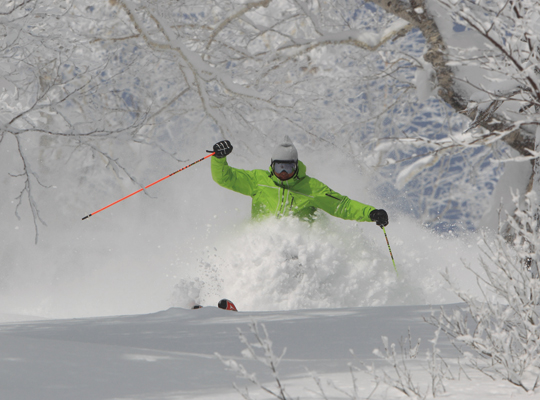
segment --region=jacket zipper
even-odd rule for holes
[[[285,211],[287,206],[288,198],[289,193],[288,192],[284,187],[283,190],[281,205],[280,210],[281,208],[281,216],[283,216],[285,215]]]

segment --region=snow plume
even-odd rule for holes
[[[416,304],[437,304],[457,301],[457,296],[445,291],[441,272],[448,267],[459,281],[467,281],[460,257],[470,255],[473,261],[477,250],[460,239],[442,238],[431,233],[409,221],[398,221],[387,229],[398,268],[399,276],[394,271],[383,234],[374,224],[361,224],[333,219],[323,214],[313,225],[292,218],[272,219],[244,225],[226,233],[199,261],[198,271],[192,279],[183,280],[177,287],[172,305],[186,307],[194,303],[214,305],[223,297],[232,299],[241,310],[280,310]],[[196,297],[190,299],[187,293],[194,293]]]
[[[1,209],[3,248],[0,259],[0,313],[60,318],[149,313],[175,306],[190,307],[195,303],[215,306],[221,298],[229,298],[242,310],[274,310],[407,304],[436,304],[459,301],[455,295],[444,290],[446,284],[439,273],[448,267],[459,283],[470,283],[460,257],[473,264],[479,257],[475,237],[447,238],[439,236],[393,209],[395,199],[377,197],[367,171],[360,170],[341,154],[330,149],[311,151],[299,143],[298,148],[311,176],[331,185],[339,193],[389,211],[390,221],[387,231],[399,274],[395,274],[382,231],[375,224],[345,221],[322,214],[313,225],[290,219],[250,222],[250,198],[219,187],[211,179],[209,162],[201,163],[148,190],[148,195],[140,194],[83,222],[79,219],[90,212],[139,188],[125,179],[111,182],[108,194],[99,189],[88,198],[67,196],[72,180],[66,178],[56,192],[59,197],[44,209],[48,223],[47,234],[42,236],[37,247],[25,240],[23,234],[34,230],[30,220],[19,221],[9,208]],[[146,175],[140,180],[151,182],[164,175],[164,171],[175,171],[194,159],[175,164],[167,159],[149,158]],[[240,168],[267,168],[270,156],[246,159],[239,144],[229,159],[230,165]],[[202,154],[213,138],[193,147],[192,154]],[[0,192],[0,197],[15,198],[17,187]],[[0,158],[6,164],[10,158]]]

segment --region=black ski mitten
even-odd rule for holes
[[[379,226],[383,227],[388,225],[389,221],[387,212],[385,210],[381,209],[377,209],[370,212],[370,219],[374,222]]]
[[[213,146],[213,153],[214,151],[215,153],[215,157],[219,158],[223,158],[225,157],[232,152],[233,148],[229,140],[224,140],[217,143]],[[212,152],[212,151],[208,151],[208,152]]]

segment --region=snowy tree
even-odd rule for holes
[[[39,186],[48,186],[47,181],[51,180],[46,171],[58,169],[62,161],[72,157],[76,159],[81,181],[91,161],[86,158],[99,159],[114,170],[128,172],[116,159],[114,146],[135,140],[150,110],[142,101],[143,97],[132,95],[137,90],[136,77],[129,74],[129,69],[138,56],[136,48],[128,46],[118,47],[111,51],[99,42],[99,38],[119,22],[112,11],[103,8],[99,13],[95,5],[66,1],[37,1],[17,0],[3,3],[0,10],[0,52],[2,60],[0,67],[1,102],[0,119],[0,143],[8,148],[7,153],[17,153],[14,163],[7,166],[8,172],[15,180],[17,195],[16,214],[23,202],[27,202],[34,219],[37,240],[37,224],[43,221],[40,215],[36,193]]]
[[[539,315],[540,293],[540,284],[537,267],[538,255],[535,250],[540,244],[540,238],[537,226],[538,199],[535,192],[531,191],[525,197],[525,202],[521,201],[519,194],[514,194],[513,199],[517,211],[514,216],[507,214],[507,221],[513,233],[514,241],[510,243],[502,230],[494,240],[485,238],[483,246],[482,272],[474,272],[478,285],[481,289],[482,297],[478,298],[452,284],[454,290],[466,305],[466,310],[455,309],[449,312],[443,310],[439,316],[433,316],[430,322],[447,334],[473,367],[492,377],[502,378],[527,391],[534,391],[539,387],[540,355],[540,320]],[[524,260],[535,261],[525,266]],[[451,282],[448,273],[446,279]]]
[[[533,157],[531,131],[535,110],[534,74],[527,78],[527,47],[535,54],[534,1],[503,7],[497,1],[468,7],[466,2],[374,0],[370,2],[298,0],[220,1],[112,0],[108,3],[61,0],[34,1],[18,0],[2,5],[1,14],[2,93],[1,144],[18,153],[18,165],[10,165],[9,172],[17,182],[19,203],[26,200],[36,223],[40,220],[35,187],[54,185],[60,163],[68,161],[79,174],[78,188],[106,191],[113,177],[100,171],[111,171],[142,186],[141,158],[155,158],[161,151],[177,160],[189,158],[189,147],[199,136],[210,142],[223,136],[254,153],[273,144],[284,131],[308,148],[332,146],[357,163],[373,166],[383,192],[409,201],[388,205],[410,209],[426,223],[443,226],[460,221],[468,228],[476,228],[501,169],[488,161],[505,150],[496,144],[502,140],[528,158]],[[455,40],[452,18],[467,29],[475,30],[479,50]],[[492,40],[511,35],[515,43],[529,44],[505,52],[488,41],[495,30],[502,30]],[[496,68],[517,71],[505,77],[475,72],[473,81],[463,77],[471,70],[495,74]],[[490,21],[500,7],[496,22],[491,29],[473,21]],[[509,28],[511,21],[519,21],[524,28]]]
[[[416,172],[453,149],[489,146],[498,141],[503,141],[514,150],[514,156],[506,157],[506,161],[529,162],[528,173],[515,176],[513,184],[527,192],[532,189],[534,180],[533,163],[539,152],[535,151],[535,136],[537,127],[540,95],[538,60],[539,42],[538,30],[539,12],[539,1],[438,0],[434,1],[388,2],[377,2],[382,7],[417,26],[423,33],[428,47],[424,58],[430,65],[434,85],[438,87],[438,95],[458,112],[467,115],[471,120],[465,130],[452,133],[437,139],[419,136],[414,138],[415,142],[432,150],[426,157],[416,162],[418,168],[409,168]],[[410,142],[411,138],[405,138],[401,142]]]

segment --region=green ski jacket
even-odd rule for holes
[[[297,174],[286,181],[282,181],[274,175],[271,166],[268,171],[262,170],[244,170],[230,167],[225,158],[211,157],[211,170],[214,181],[226,188],[252,197],[252,218],[258,219],[268,216],[274,216],[278,217],[291,215],[304,220],[312,221],[317,208],[323,210],[331,215],[348,220],[365,221],[370,222],[369,213],[376,208],[350,199],[337,193],[321,182],[306,175],[306,166],[299,160]]]

